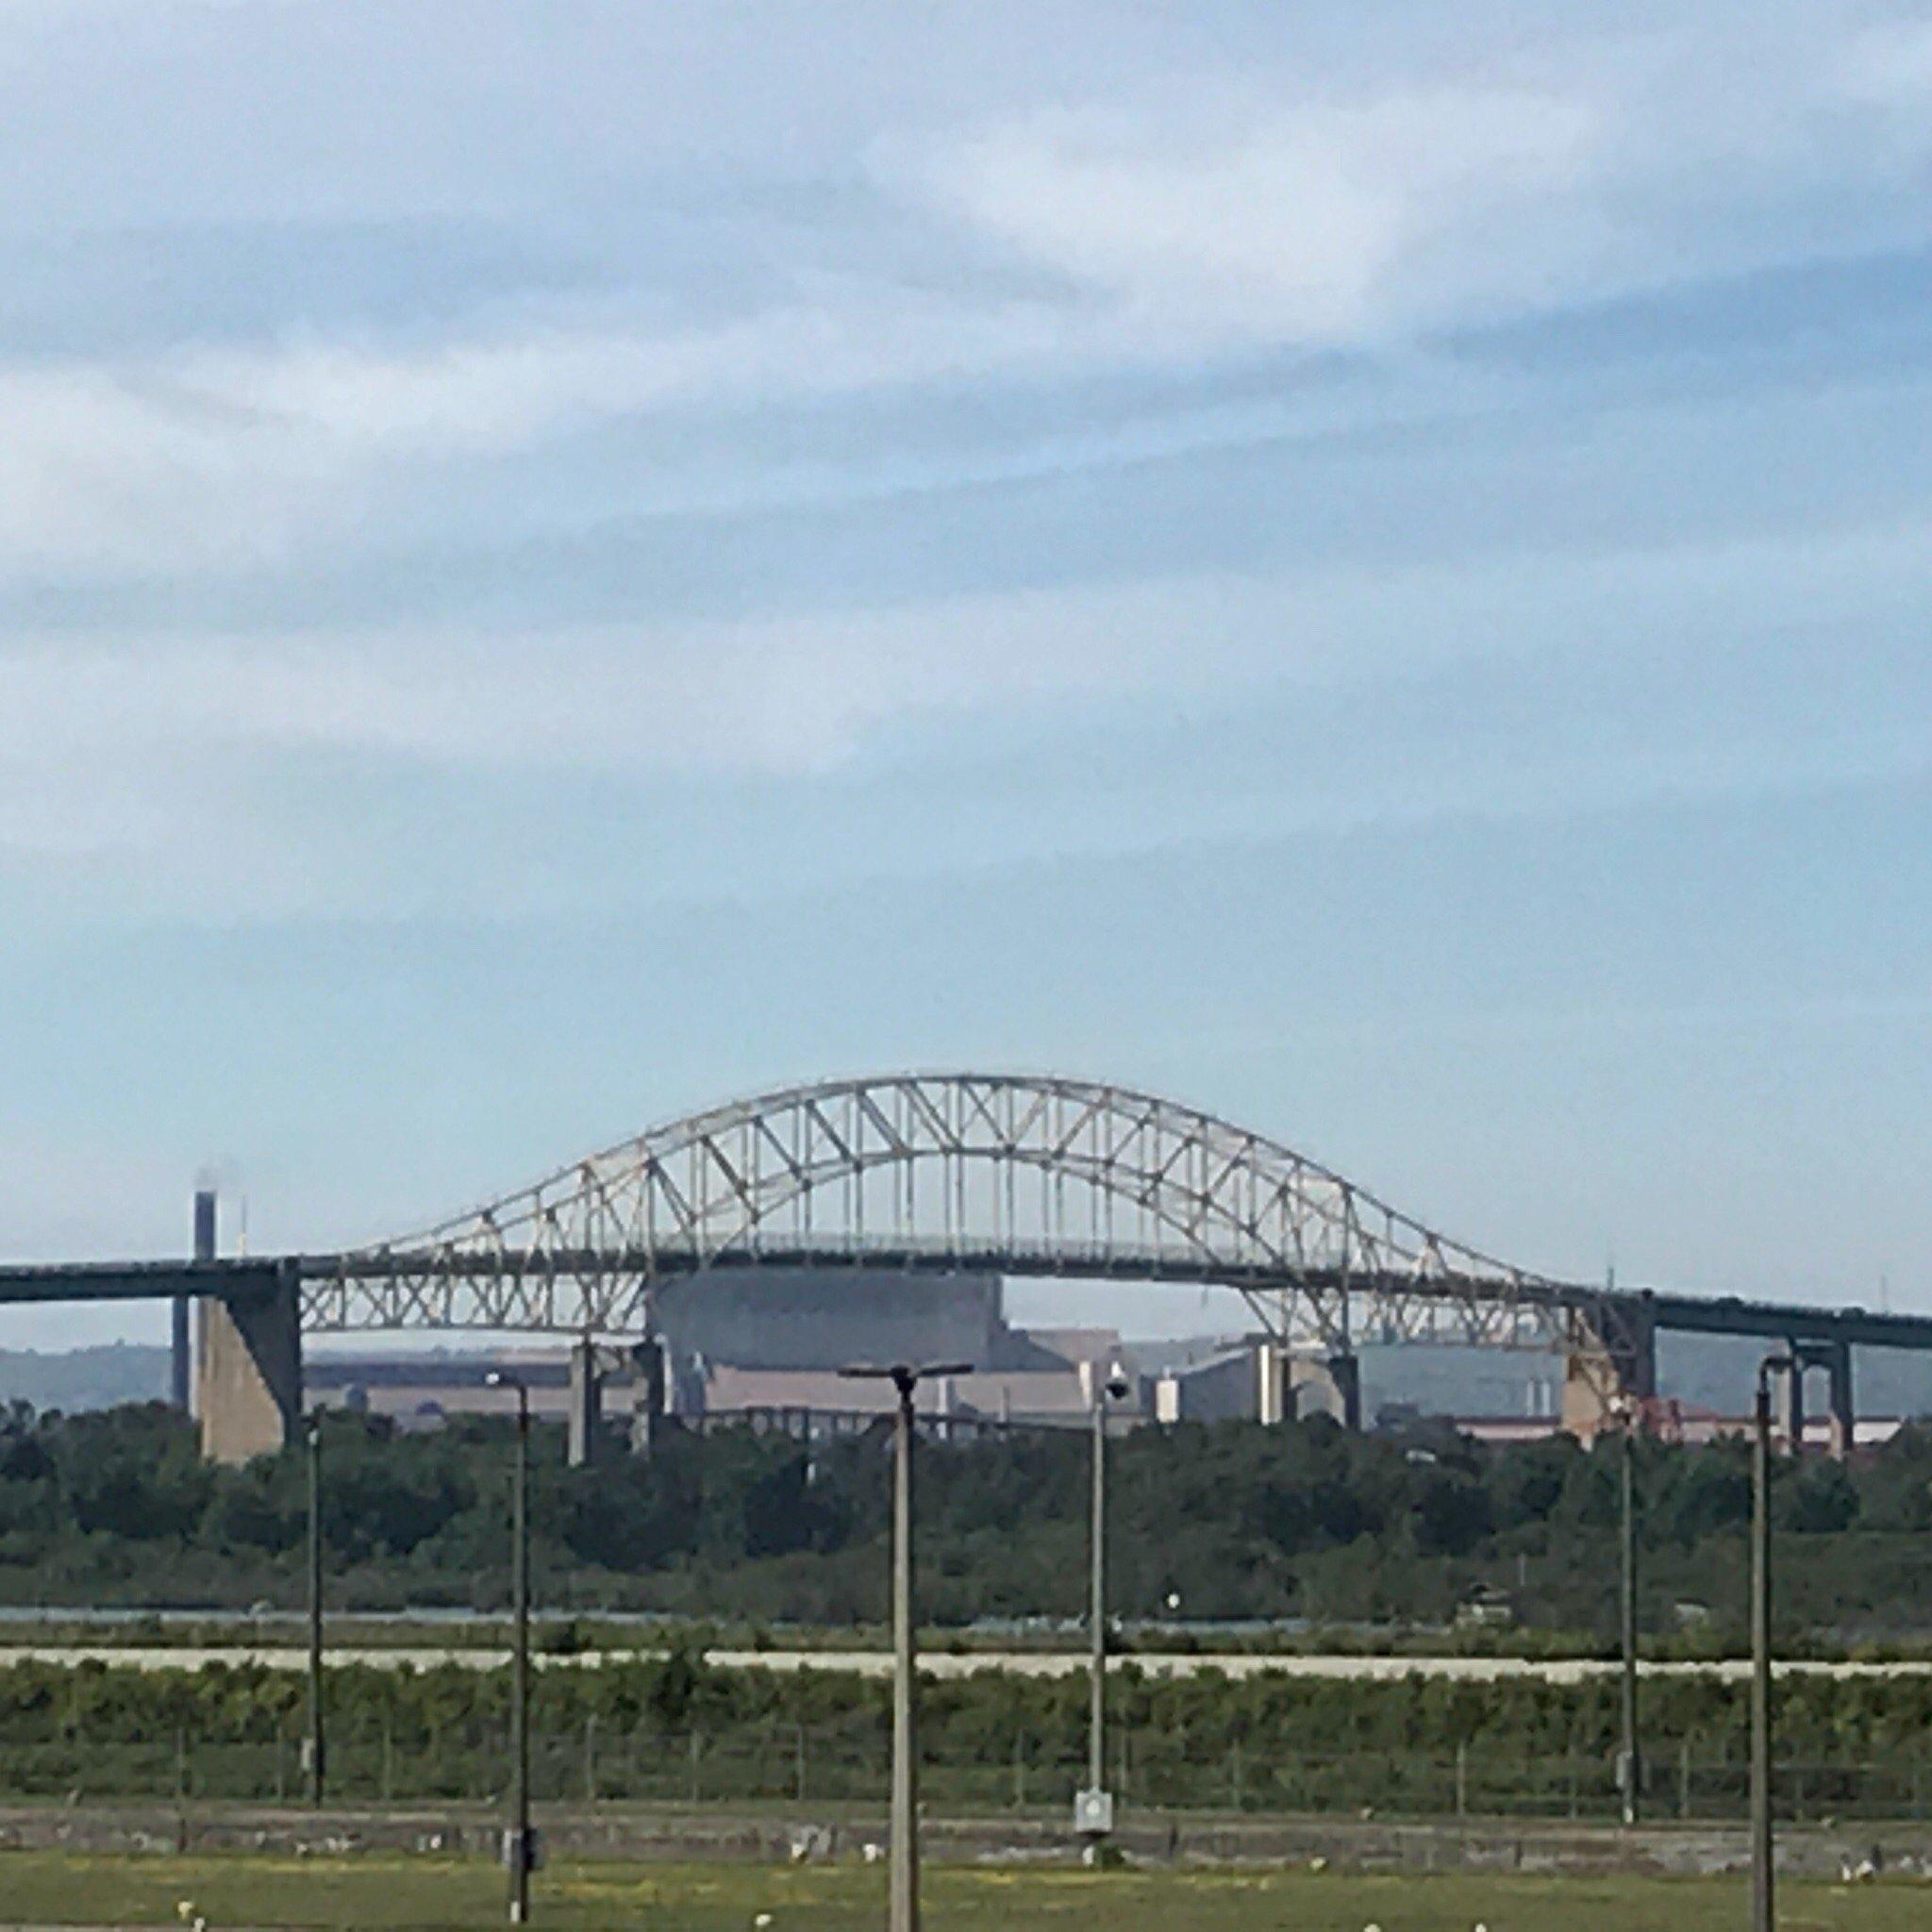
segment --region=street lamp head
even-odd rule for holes
[[[924,1379],[965,1375],[974,1371],[972,1363],[941,1362],[917,1364],[900,1363],[890,1364],[856,1363],[843,1366],[838,1372],[842,1378],[862,1380],[889,1380],[897,1384],[910,1385]]]
[[[487,1372],[484,1379],[486,1387],[495,1390],[507,1389],[514,1392],[519,1431],[527,1434],[530,1419],[531,1402],[529,1387],[521,1376],[503,1369],[493,1369]]]
[[[1116,1362],[1111,1368],[1106,1381],[1105,1393],[1115,1402],[1124,1401],[1131,1391],[1131,1382],[1124,1368]]]

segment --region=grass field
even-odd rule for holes
[[[1746,1894],[1736,1881],[1494,1877],[1361,1877],[1300,1871],[1108,1873],[941,1868],[927,1873],[925,1923],[936,1932],[994,1932],[1033,1924],[1068,1932],[1467,1932],[1479,1924],[1491,1932],[1721,1932],[1745,1924]],[[180,1926],[183,1899],[217,1932],[251,1927],[469,1928],[504,1923],[502,1877],[483,1863],[367,1857],[340,1861],[238,1857],[180,1859],[8,1852],[0,1856],[0,1922],[13,1925]],[[884,1878],[875,1869],[773,1869],[747,1865],[635,1866],[597,1863],[564,1867],[541,1874],[532,1917],[540,1928],[646,1927],[658,1932],[748,1932],[768,1913],[771,1932],[831,1932],[883,1924]],[[1905,1881],[1851,1888],[1790,1884],[1781,1892],[1781,1924],[1796,1932],[1922,1932],[1932,1921],[1932,1885]]]

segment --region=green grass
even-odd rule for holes
[[[1074,1932],[1357,1932],[1374,1923],[1388,1932],[1718,1932],[1745,1924],[1745,1892],[1737,1881],[1477,1876],[1368,1877],[1273,1870],[1130,1874],[949,1867],[927,1873],[925,1922],[933,1932],[998,1932],[1025,1924]],[[379,1857],[330,1860],[234,1856],[184,1858],[0,1853],[0,1910],[8,1924],[179,1927],[178,1902],[190,1899],[215,1932],[249,1927],[461,1928],[501,1925],[505,1917],[502,1875],[484,1863]],[[533,1919],[540,1928],[650,1927],[652,1932],[750,1932],[758,1914],[771,1913],[771,1932],[840,1932],[883,1924],[884,1879],[878,1869],[578,1863],[540,1874]],[[1781,1892],[1781,1924],[1796,1932],[1922,1932],[1932,1920],[1932,1889],[1920,1880],[1851,1888],[1789,1883]]]

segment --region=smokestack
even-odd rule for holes
[[[177,1294],[172,1302],[171,1367],[171,1403],[180,1413],[190,1413],[192,1408],[192,1347],[191,1297]],[[212,1187],[201,1187],[193,1194],[192,1254],[197,1262],[215,1258],[217,1243],[217,1194]]]

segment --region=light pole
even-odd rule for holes
[[[1116,1365],[1103,1382],[1096,1381],[1091,1398],[1091,1486],[1090,1635],[1090,1711],[1087,1787],[1075,1795],[1075,1829],[1089,1840],[1089,1859],[1098,1863],[1101,1842],[1112,1830],[1112,1800],[1106,1789],[1105,1765],[1106,1681],[1106,1523],[1107,1403],[1124,1399],[1129,1388],[1124,1373]]]
[[[308,1779],[311,1807],[321,1807],[325,1790],[324,1657],[323,1546],[322,1512],[323,1493],[322,1415],[318,1409],[309,1414],[307,1429],[308,1459]]]
[[[841,1370],[848,1378],[891,1380],[895,1390],[892,1609],[894,1663],[888,1932],[919,1932],[917,1801],[916,1668],[914,1624],[912,1529],[915,1391],[922,1378],[967,1374],[970,1364],[876,1365],[858,1364]]]
[[[1635,1442],[1640,1408],[1636,1401],[1627,1396],[1619,1398],[1614,1410],[1621,1420],[1621,1568],[1620,1590],[1622,1748],[1619,1766],[1623,1822],[1626,1827],[1636,1825],[1640,1816],[1641,1770],[1638,1707],[1638,1554],[1635,1469]]]
[[[1751,1638],[1752,1641],[1750,1790],[1752,1932],[1774,1932],[1774,1857],[1773,1833],[1772,1770],[1773,1766],[1771,1640],[1772,1590],[1771,1506],[1771,1377],[1774,1373],[1798,1374],[1793,1356],[1776,1351],[1765,1357],[1758,1367],[1754,1412]]]
[[[529,1544],[527,1495],[530,1410],[528,1387],[521,1378],[498,1369],[486,1376],[487,1386],[514,1390],[517,1401],[517,1441],[513,1484],[513,1591],[512,1774],[511,1814],[504,1849],[508,1874],[508,1918],[513,1925],[528,1922],[534,1846],[530,1825],[529,1668]]]

